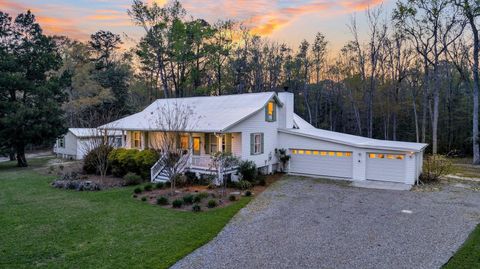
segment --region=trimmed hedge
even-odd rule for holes
[[[159,157],[158,153],[154,150],[148,149],[141,151],[134,149],[129,149],[119,148],[111,151],[108,157],[110,163],[112,168],[112,174],[118,177],[122,177],[129,172],[135,173],[141,176],[145,180],[150,180],[150,169],[155,163]]]

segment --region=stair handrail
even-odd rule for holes
[[[189,166],[190,159],[191,153],[191,151],[187,151],[187,153],[181,156],[179,160],[176,164],[175,167],[175,171],[177,171],[179,173],[183,172],[187,166]]]
[[[164,161],[166,155],[167,154],[163,153],[162,154],[158,160],[151,168],[151,181],[154,181],[158,174],[162,171],[165,166],[165,162]]]

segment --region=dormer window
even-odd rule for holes
[[[266,107],[265,110],[265,120],[268,122],[275,122],[276,120],[276,106],[274,101],[273,100],[268,102]]]

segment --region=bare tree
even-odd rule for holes
[[[238,157],[234,156],[230,153],[226,152],[215,152],[211,157],[210,169],[215,169],[216,173],[216,183],[222,185],[222,195],[226,195],[226,189],[227,181],[225,176],[225,172],[236,167],[240,163],[240,159]]]
[[[88,129],[88,130],[85,138],[81,138],[79,143],[81,152],[82,151],[91,157],[87,160],[94,165],[97,171],[100,175],[102,181],[104,180],[109,168],[109,163],[108,156],[113,148],[118,146],[115,137],[115,131],[92,128]]]
[[[161,104],[159,104],[152,113],[153,116],[150,122],[151,129],[155,130],[155,136],[150,138],[150,142],[152,147],[160,152],[160,157],[159,161],[161,168],[165,173],[171,182],[171,188],[172,194],[175,190],[176,180],[184,170],[189,161],[191,153],[187,150],[180,148],[179,144],[180,135],[189,132],[195,127],[198,122],[199,117],[194,114],[194,108],[178,101],[174,99],[167,99]]]

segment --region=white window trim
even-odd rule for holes
[[[262,134],[260,133],[254,133],[253,135],[254,141],[254,145],[253,149],[254,149],[253,153],[254,155],[258,155],[261,154],[262,148]],[[258,144],[257,142],[257,136],[259,140]]]

